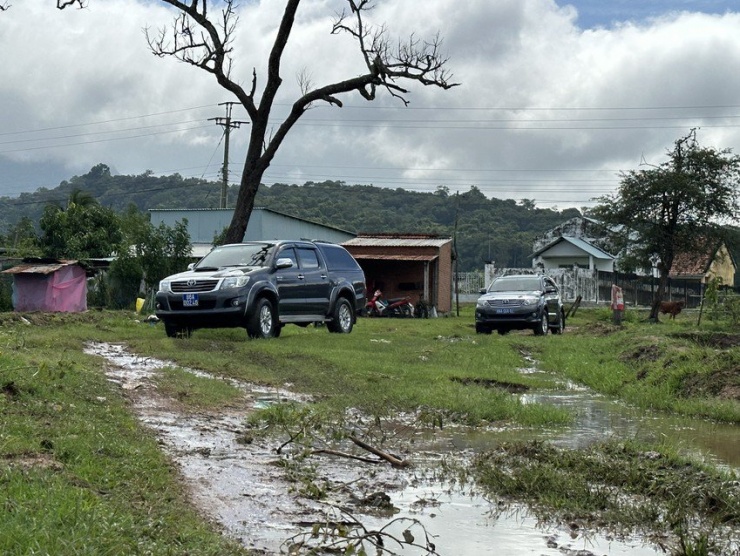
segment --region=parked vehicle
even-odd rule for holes
[[[558,287],[552,279],[545,275],[505,275],[494,280],[487,290],[482,290],[476,305],[475,316],[476,332],[490,334],[494,329],[500,334],[505,334],[512,330],[532,329],[536,335],[545,335],[549,329],[555,334],[561,334],[565,327],[565,313]]]
[[[163,321],[168,336],[189,335],[198,328],[244,327],[251,338],[278,337],[284,325],[290,323],[304,326],[318,322],[326,323],[328,331],[338,333],[351,333],[357,314],[364,309],[366,297],[364,273],[353,257],[341,246],[324,242],[296,241],[276,241],[272,242],[252,242],[219,246],[185,271],[161,280],[156,297],[156,316]]]
[[[371,317],[412,317],[414,314],[414,307],[409,296],[387,300],[383,298],[382,290],[377,289],[374,293],[373,297],[368,301],[365,307],[367,315]]]

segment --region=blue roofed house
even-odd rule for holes
[[[252,211],[243,241],[294,239],[311,239],[342,243],[357,236],[354,233],[334,227],[324,225],[266,208],[256,208]],[[162,223],[170,227],[186,219],[192,245],[192,257],[200,258],[209,252],[213,246],[213,240],[230,224],[233,214],[233,209],[150,209],[151,222],[155,227]]]
[[[570,269],[575,267],[584,269],[608,272],[613,272],[616,257],[606,250],[605,235],[602,227],[598,221],[585,217],[575,217],[552,229],[536,239],[534,245],[534,251],[531,256],[533,266],[544,270],[551,269]]]

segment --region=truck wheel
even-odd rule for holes
[[[543,309],[539,322],[535,325],[534,330],[534,334],[539,336],[546,335],[549,327],[548,324],[548,316],[547,309]]]
[[[255,310],[249,319],[246,326],[248,337],[258,339],[268,339],[276,336],[275,331],[277,325],[275,311],[272,304],[269,299],[263,297],[257,301]]]
[[[191,336],[192,330],[190,327],[179,325],[165,320],[164,324],[165,330],[167,337],[171,338],[175,338],[179,337],[184,338],[188,338]]]
[[[351,332],[353,327],[353,317],[351,305],[346,298],[339,298],[336,303],[332,317],[332,320],[327,323],[328,332],[346,334]]]

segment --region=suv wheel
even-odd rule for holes
[[[490,334],[492,333],[492,329],[488,326],[482,324],[476,323],[475,327],[476,331],[476,333],[481,334]]]
[[[268,339],[276,336],[275,330],[277,325],[275,312],[272,304],[269,299],[263,297],[259,299],[256,305],[256,309],[247,323],[247,333],[250,338],[257,338]]]
[[[534,330],[535,335],[546,335],[549,327],[548,324],[548,315],[546,307],[542,312],[538,323],[535,325]]]
[[[353,326],[353,319],[352,310],[349,301],[345,298],[339,298],[336,303],[332,318],[327,324],[328,331],[334,333],[351,333]]]
[[[553,335],[554,334],[562,334],[564,330],[565,326],[565,318],[564,311],[561,310],[557,324],[552,330]]]

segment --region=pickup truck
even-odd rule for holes
[[[195,330],[201,328],[244,327],[250,338],[270,338],[279,336],[284,325],[290,323],[305,327],[312,323],[325,323],[331,333],[350,333],[366,301],[364,273],[353,257],[341,246],[326,242],[302,241],[259,241],[217,246],[198,262],[189,266],[187,271],[170,276],[161,281],[156,296],[156,315],[163,323],[168,337],[189,336]]]

